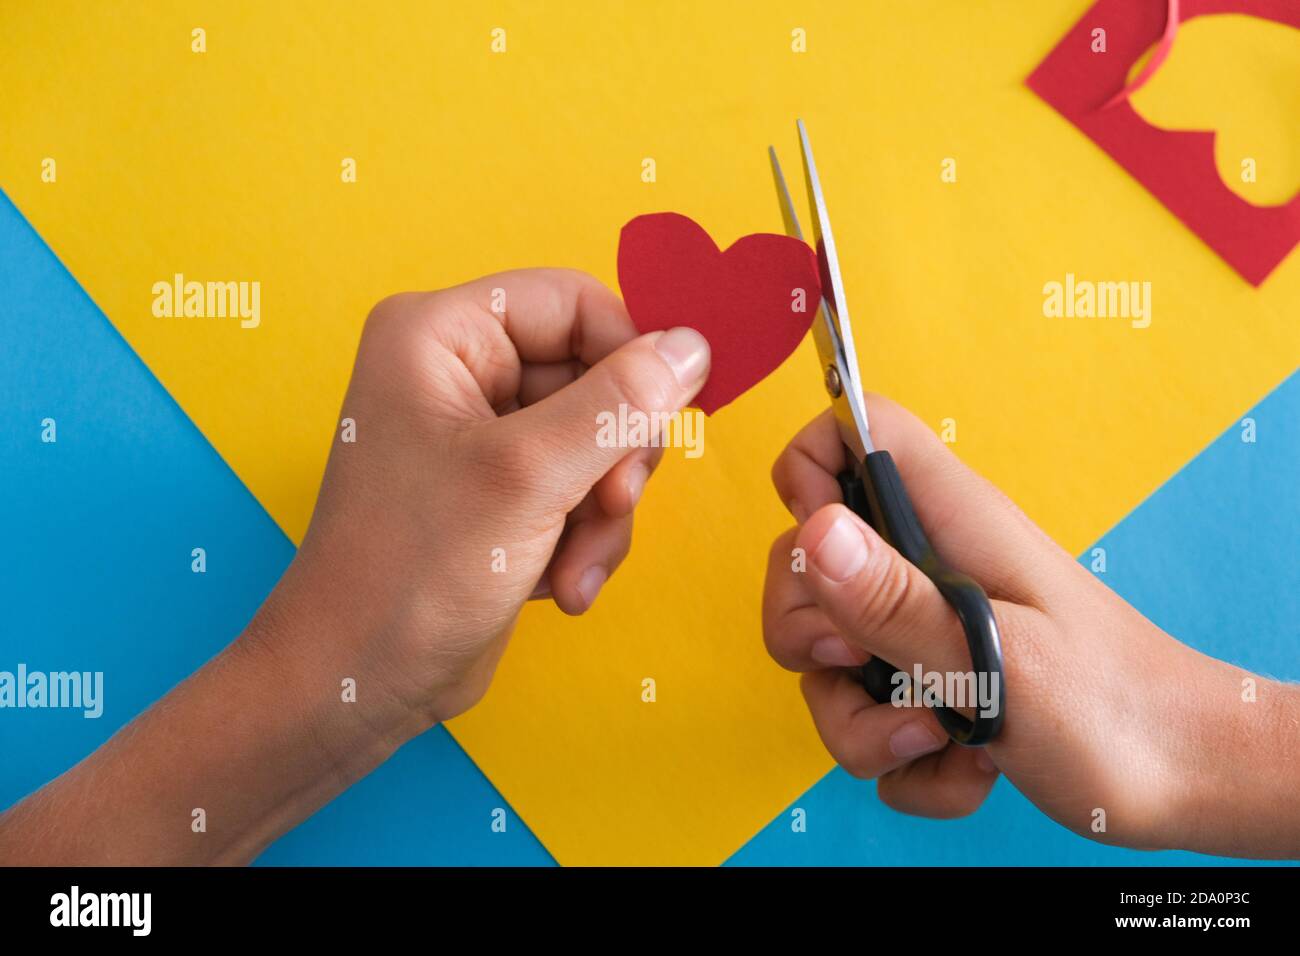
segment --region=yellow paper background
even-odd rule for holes
[[[309,519],[361,324],[371,303],[394,290],[437,287],[503,268],[547,264],[583,267],[613,285],[618,228],[634,214],[671,209],[693,216],[724,246],[745,233],[781,228],[764,151],[771,142],[797,170],[794,117],[807,120],[833,215],[867,386],[898,398],[930,423],[957,420],[956,452],[999,484],[1071,552],[1086,547],[1298,364],[1300,269],[1296,255],[1253,290],[1108,157],[1023,86],[1023,80],[1089,4],[1077,3],[485,3],[425,3],[5,4],[0,22],[0,184],[233,468],[295,542]],[[634,553],[584,620],[529,608],[487,700],[450,729],[561,863],[717,863],[830,768],[794,685],[762,653],[758,603],[768,542],[789,523],[767,482],[769,465],[792,433],[825,404],[808,342],[769,380],[708,422],[703,459],[669,454],[640,511]],[[179,271],[191,278],[261,281],[263,324],[153,318],[151,285]],[[1044,319],[1042,286],[1071,272],[1084,279],[1151,281],[1155,316],[1148,330],[1119,320]],[[1278,104],[1266,96],[1234,102],[1232,141],[1251,144],[1252,122],[1266,128]],[[1176,78],[1160,76],[1140,95],[1149,116],[1180,100]],[[1178,61],[1224,57],[1225,46],[1197,41]],[[340,183],[342,158],[358,160],[359,182]],[[57,184],[39,181],[44,156],[58,160]],[[507,29],[507,53],[490,53],[490,30]],[[191,28],[207,29],[207,53],[190,52]],[[944,157],[957,159],[958,183],[939,181]],[[791,52],[791,29],[807,30],[807,53]],[[657,680],[658,702],[641,703],[644,677]],[[656,159],[657,183],[640,181],[644,157]]]

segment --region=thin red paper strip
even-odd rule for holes
[[[1104,105],[1103,109],[1111,107],[1116,103],[1129,98],[1141,88],[1154,74],[1169,56],[1180,21],[1179,0],[1168,0],[1165,27],[1159,43],[1138,76]]]

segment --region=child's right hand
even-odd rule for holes
[[[979,580],[992,601],[1003,641],[1007,707],[1003,732],[985,751],[950,744],[931,710],[875,703],[858,684],[851,669],[877,654],[905,671],[968,672],[970,663],[961,626],[932,583],[843,505],[835,476],[846,464],[835,421],[826,413],[798,434],[773,467],[773,483],[800,525],[778,538],[771,552],[764,597],[764,634],[769,653],[783,667],[803,673],[802,689],[820,736],[835,759],[856,777],[877,778],[880,799],[900,811],[939,818],[970,814],[982,803],[1000,770],[1045,812],[1075,832],[1105,842],[1148,848],[1181,847],[1215,853],[1267,857],[1300,856],[1300,814],[1291,795],[1300,783],[1300,692],[1200,654],[1165,634],[1073,560],[994,487],[964,466],[926,426],[897,404],[868,395],[869,418],[879,447],[891,450],[922,525],[947,564]],[[808,555],[806,572],[792,570],[795,547]]]

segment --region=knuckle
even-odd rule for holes
[[[954,819],[969,816],[977,811],[984,801],[984,795],[980,793],[964,792],[952,800],[946,808],[948,812],[947,819]]]
[[[772,656],[776,657],[776,649],[781,642],[781,634],[783,627],[784,615],[774,581],[774,575],[769,571],[764,586],[761,614],[762,633],[765,645]]]
[[[789,451],[783,451],[774,461],[770,470],[770,480],[773,487],[781,498],[786,497],[788,488],[790,484],[789,477]]]
[[[861,603],[858,623],[863,629],[880,630],[890,630],[902,623],[912,603],[914,595],[914,576],[910,568],[900,559],[891,554],[883,554],[878,557],[879,571],[870,578],[869,592]]]
[[[791,623],[788,616],[774,611],[766,610],[764,616],[763,637],[766,650],[775,663],[783,669],[796,672],[805,669],[798,666],[797,656],[792,649],[796,635],[792,632]]]
[[[367,324],[379,324],[400,310],[404,301],[408,298],[409,293],[394,293],[381,298],[371,309],[367,317]]]
[[[780,567],[788,567],[797,538],[798,528],[790,528],[775,539],[769,550],[768,577],[769,585],[772,580],[774,571]]]
[[[430,294],[414,292],[401,292],[388,295],[381,299],[371,308],[366,321],[366,329],[371,330],[389,325],[423,307],[434,298]]]
[[[908,789],[903,782],[908,778],[897,770],[881,776],[877,784],[877,796],[884,805],[897,812],[909,815],[918,815]]]
[[[762,632],[765,646],[770,656],[783,667],[789,667],[791,656],[787,649],[794,637],[791,631],[793,624],[787,607],[789,599],[788,580],[791,551],[794,546],[796,529],[791,529],[776,538],[770,549],[764,584],[761,614]]]
[[[665,366],[662,375],[649,363],[638,360],[638,356],[628,352],[623,352],[612,356],[604,365],[608,393],[614,401],[624,403],[632,410],[648,413],[675,409],[674,390],[666,379],[668,372]]]
[[[629,515],[627,520],[621,525],[614,539],[614,545],[611,549],[609,573],[612,575],[627,557],[631,551],[633,532],[633,519]]]
[[[579,295],[586,289],[599,287],[603,289],[603,284],[593,275],[585,270],[569,267],[551,267],[540,272],[552,280],[550,285],[557,290],[568,288],[574,289],[574,294]]]
[[[558,321],[568,310],[568,302],[563,286],[553,282],[539,285],[536,290],[530,293],[528,305],[536,314],[546,316],[549,320]],[[511,314],[510,304],[507,300],[505,313],[508,321]]]
[[[911,771],[913,765],[908,765],[881,776],[877,784],[877,794],[883,804],[900,813],[931,819],[956,819],[973,814],[983,803],[987,792],[965,786],[959,781],[940,782],[921,778]]]
[[[956,819],[968,816],[975,812],[983,802],[983,793],[974,793],[965,788],[959,787],[953,787],[945,794],[939,796],[935,804],[928,809],[927,815],[936,819]]]
[[[437,293],[403,292],[390,295],[378,301],[371,309],[363,326],[359,348],[364,351],[378,351],[385,354],[392,353],[400,355],[409,350],[412,339],[412,331],[422,325],[437,323],[446,310],[438,305]]]
[[[832,755],[836,761],[850,776],[860,780],[870,780],[878,776],[877,770],[864,753],[841,749],[838,753],[832,751]]]

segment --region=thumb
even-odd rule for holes
[[[502,440],[525,452],[544,487],[539,490],[565,512],[573,509],[604,474],[630,452],[629,444],[603,440],[601,424],[607,413],[620,421],[620,406],[626,407],[627,420],[637,421],[644,414],[650,443],[657,442],[664,417],[680,410],[698,393],[708,375],[711,349],[703,336],[691,328],[681,327],[649,333],[626,343],[586,371],[577,380],[540,401],[502,419]]]
[[[917,663],[927,669],[954,672],[970,670],[971,663],[958,617],[928,578],[843,504],[831,504],[817,511],[801,529],[796,542],[808,556],[807,579],[816,601],[849,645],[884,659],[896,667],[909,670]]]

